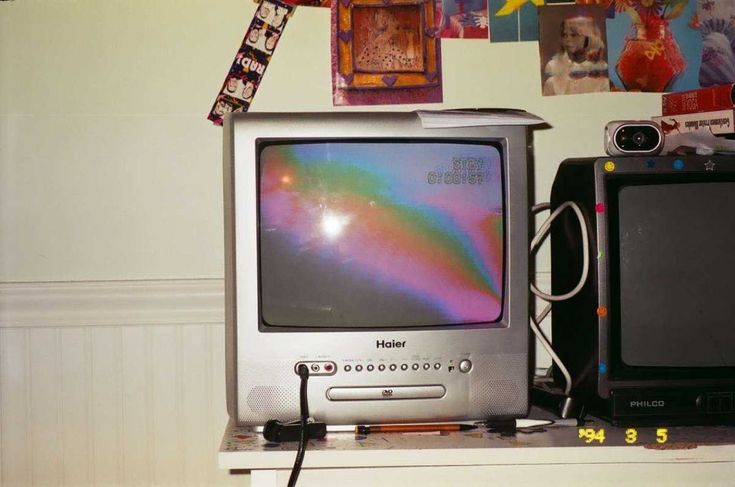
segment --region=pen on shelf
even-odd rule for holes
[[[369,425],[327,425],[327,433],[348,433],[363,434],[392,432],[407,433],[454,431],[468,431],[477,429],[481,423],[474,424],[460,423],[448,423],[444,424],[436,423],[424,423],[422,424]],[[577,419],[536,419],[525,418],[515,420],[516,428],[546,427],[577,426],[581,424]]]
[[[357,434],[361,434],[365,435],[375,433],[406,433],[429,432],[451,432],[472,430],[478,427],[474,425],[458,423],[449,423],[445,424],[406,424],[384,425],[356,425],[353,431]]]

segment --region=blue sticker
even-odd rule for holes
[[[673,164],[674,169],[679,170],[683,169],[684,167],[684,162],[680,159],[676,159]]]
[[[655,168],[656,164],[656,161],[652,159],[648,159],[650,160],[646,161],[646,167],[650,169],[651,169]]]
[[[598,369],[600,374],[606,374],[607,370],[607,364],[603,362],[602,361],[599,365]]]

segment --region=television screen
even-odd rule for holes
[[[415,139],[261,141],[258,151],[260,304],[263,326],[349,328],[433,326],[500,322],[503,312],[504,241],[504,209],[501,146],[495,143],[448,139],[433,141]]]
[[[617,232],[611,231],[619,240],[618,254],[614,259],[618,264],[618,284],[614,286],[619,298],[621,360],[628,366],[663,367],[735,367],[735,327],[732,322],[735,315],[735,297],[733,293],[733,272],[735,268],[735,181],[656,184],[625,184],[617,191]]]

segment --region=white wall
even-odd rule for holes
[[[221,317],[205,323],[193,318],[168,324],[166,311],[129,321],[119,318],[142,302],[111,299],[107,289],[133,285],[146,295],[151,279],[165,287],[191,282],[196,294],[213,285],[216,314],[221,315],[221,279],[223,275],[221,187],[221,130],[205,119],[256,6],[247,0],[46,0],[0,1],[0,284],[0,424],[3,485],[149,482],[158,484],[219,483],[231,480],[212,469],[213,456],[205,457],[225,419],[224,404]],[[602,154],[602,126],[612,119],[646,118],[659,113],[660,96],[647,94],[602,94],[541,98],[537,43],[491,44],[484,41],[443,41],[444,103],[421,108],[510,107],[526,109],[545,118],[552,128],[535,132],[536,201],[546,201],[556,168],[562,158]],[[331,110],[328,10],[300,7],[289,23],[253,105],[253,111],[304,111]],[[75,299],[97,303],[75,315]],[[205,406],[192,381],[213,397]],[[184,420],[193,427],[169,436]],[[549,271],[548,256],[542,255],[539,270]],[[144,302],[156,308],[156,293]],[[418,106],[374,108],[408,110]],[[58,290],[45,294],[46,285]]]
[[[74,280],[221,277],[223,273],[221,206],[221,130],[205,119],[256,6],[247,0],[158,0],[154,2],[139,0],[63,0],[53,1],[25,0],[0,3],[0,281]],[[660,95],[615,93],[541,98],[537,43],[491,44],[484,41],[443,41],[444,104],[423,105],[430,108],[483,107],[513,107],[527,109],[545,118],[553,128],[536,132],[536,198],[546,201],[557,164],[565,157],[602,154],[602,128],[608,120],[626,118],[645,118],[659,113]],[[332,110],[330,81],[329,16],[327,9],[299,8],[289,23],[253,105],[257,111]]]

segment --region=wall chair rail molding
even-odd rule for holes
[[[29,327],[182,324],[224,324],[224,285],[222,279],[198,279],[178,280],[48,282],[0,283],[0,328]]]

